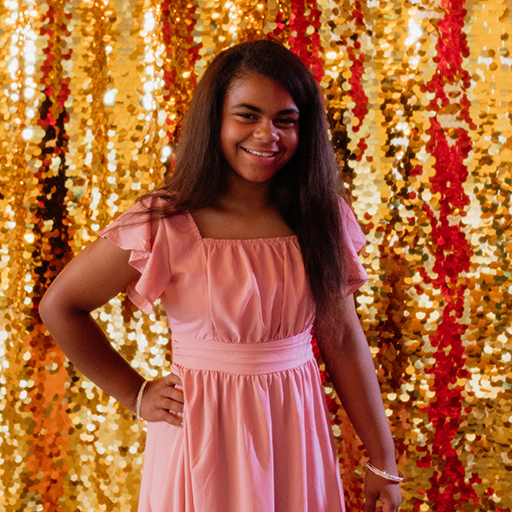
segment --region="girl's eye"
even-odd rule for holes
[[[249,113],[239,113],[236,115],[244,119],[254,119],[254,115]]]
[[[284,119],[280,119],[276,120],[276,124],[288,125],[292,125],[296,123],[298,121],[292,118],[282,118]]]

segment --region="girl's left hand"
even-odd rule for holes
[[[161,378],[158,378],[149,382],[142,396],[141,409],[141,415],[147,422],[157,422],[164,421],[175,426],[183,426],[183,412],[184,398],[182,381],[178,375],[171,373]]]
[[[364,512],[397,512],[402,500],[400,484],[385,479],[369,471],[366,471],[364,482],[365,496],[366,495]],[[381,501],[381,506],[377,507],[377,501]]]

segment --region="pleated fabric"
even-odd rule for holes
[[[168,316],[173,338],[173,371],[182,378],[185,401],[183,427],[175,427],[163,422],[149,423],[138,512],[344,512],[343,495],[331,426],[317,364],[312,354],[310,336],[315,310],[304,269],[299,245],[296,236],[245,240],[203,239],[190,213],[163,219],[149,219],[138,204],[100,233],[119,247],[131,251],[130,264],[141,272],[141,277],[127,288],[130,299],[145,312],[150,312],[154,301],[160,297]],[[364,237],[350,209],[342,202],[341,209],[346,238],[350,294],[366,281],[367,276],[356,255],[364,243]]]

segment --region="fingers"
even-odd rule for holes
[[[398,483],[394,483],[368,472],[365,477],[365,496],[366,496],[364,512],[398,512],[401,501],[402,501],[400,485]],[[377,507],[377,502],[380,501],[381,505]]]
[[[366,491],[365,494],[365,505],[364,512],[376,512],[376,505],[378,497],[378,494],[373,493]]]
[[[183,416],[178,413],[174,413],[174,412],[163,409],[155,409],[151,414],[151,418],[142,417],[149,422],[165,422],[174,426],[179,427],[183,427]]]
[[[174,386],[179,385],[177,386],[182,387],[182,382],[179,376],[173,373],[171,373],[163,377],[163,381],[170,386]]]
[[[176,375],[170,374],[162,378],[156,379],[148,383],[142,397],[141,414],[144,419],[151,422],[163,421],[176,426],[183,426],[183,413],[184,399],[181,379]]]
[[[167,386],[167,390],[164,394],[169,398],[176,402],[183,403],[183,388],[181,379],[176,375],[171,373],[162,379],[163,383]]]
[[[369,497],[366,495],[365,505],[364,512],[398,512],[401,499],[400,497],[397,501],[396,497],[386,496],[387,497],[373,496]],[[381,506],[377,506],[378,501],[381,501]]]
[[[380,500],[382,504],[381,512],[397,512],[399,509],[402,500],[400,484],[396,483],[388,483],[380,495]]]

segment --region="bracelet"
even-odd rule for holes
[[[138,393],[136,403],[136,412],[137,420],[142,422],[143,418],[141,416],[141,407],[143,394],[146,386],[147,386],[148,382],[149,381],[145,380],[144,381],[141,386]]]
[[[399,472],[399,476],[392,475],[375,467],[372,463],[368,461],[365,466],[371,471],[381,477],[393,482],[397,483],[401,483],[405,478]]]

